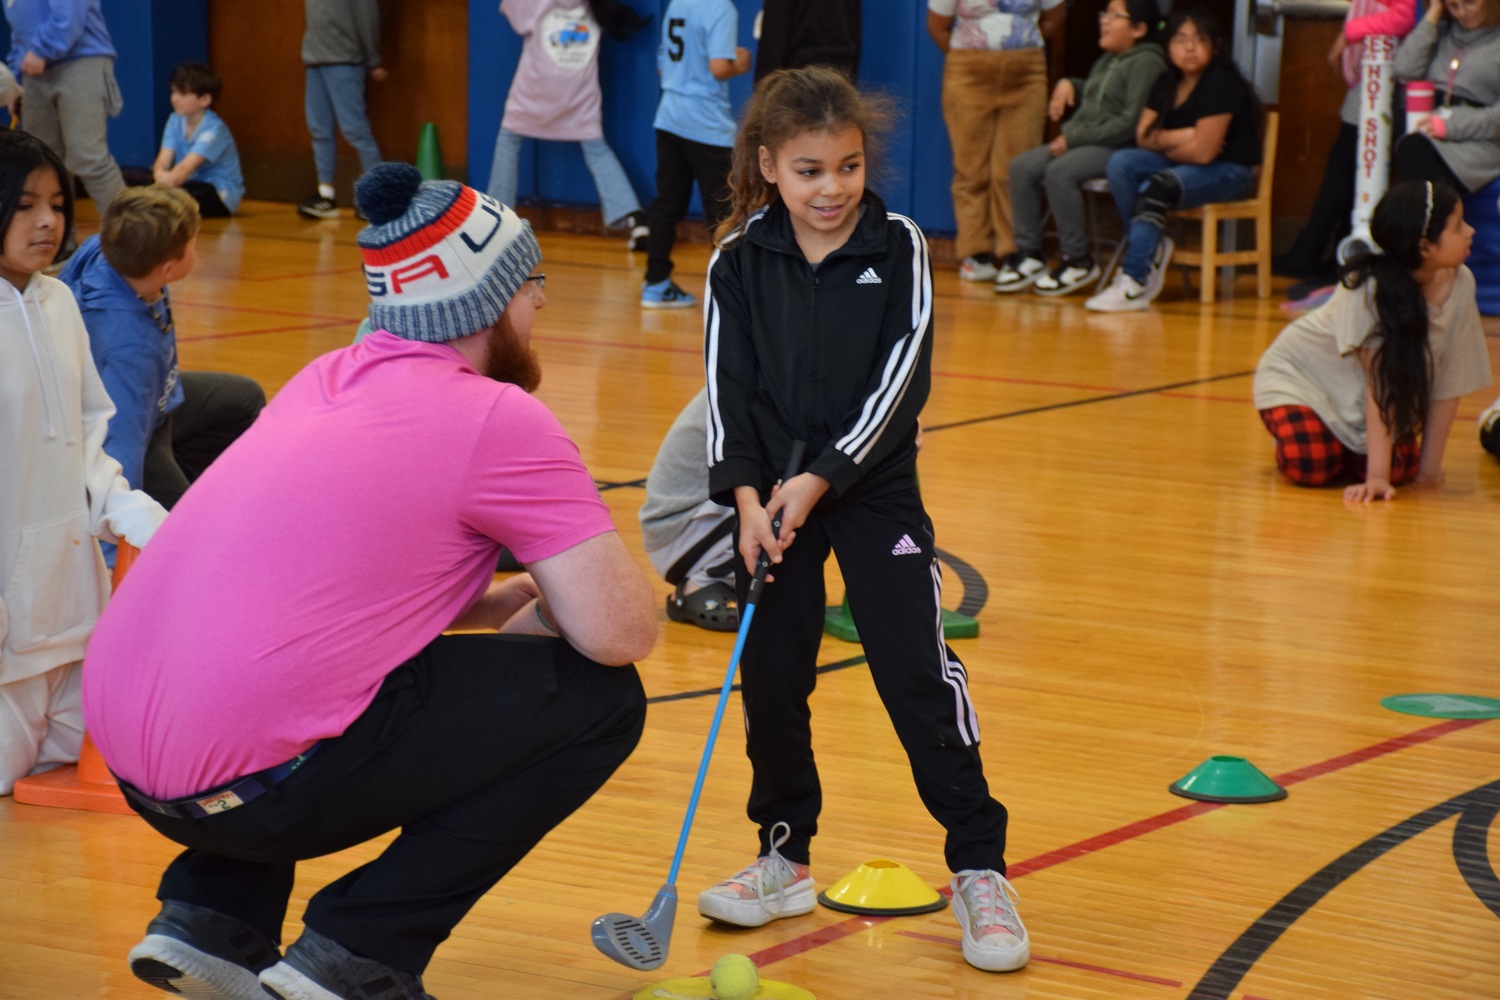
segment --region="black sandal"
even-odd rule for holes
[[[731,586],[722,582],[716,582],[687,595],[683,595],[683,584],[678,584],[674,594],[667,599],[666,608],[669,619],[714,631],[733,632],[738,630],[740,618],[736,594]]]

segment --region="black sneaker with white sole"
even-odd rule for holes
[[[999,267],[994,282],[994,291],[998,293],[1014,293],[1031,286],[1043,275],[1047,273],[1046,265],[1044,261],[1036,257],[1017,252],[1007,256]]]
[[[1049,273],[1038,277],[1033,286],[1034,294],[1046,296],[1061,296],[1070,294],[1098,281],[1102,271],[1090,256],[1078,258],[1063,258],[1057,267]]]
[[[340,212],[336,204],[333,200],[315,194],[298,205],[297,212],[301,217],[313,219],[335,219],[340,217]]]
[[[336,942],[309,929],[304,929],[302,936],[288,948],[282,961],[262,972],[259,978],[263,992],[257,996],[262,1000],[268,996],[282,1000],[436,1000],[424,990],[420,977],[355,954]]]
[[[282,958],[274,941],[245,922],[203,907],[167,900],[156,918],[148,924],[146,937],[127,954],[132,973],[141,981],[167,993],[196,1000],[266,1000],[257,974],[274,965]]]

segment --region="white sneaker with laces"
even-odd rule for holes
[[[1145,286],[1137,282],[1121,269],[1110,285],[1103,291],[1085,300],[1085,307],[1090,310],[1104,312],[1140,311],[1148,308],[1150,301]]]
[[[744,927],[760,927],[774,920],[810,913],[816,905],[815,886],[806,866],[790,863],[777,850],[790,837],[790,826],[782,821],[773,825],[771,852],[730,878],[701,892],[698,898],[698,908],[701,915],[713,920]]]
[[[972,256],[963,259],[959,268],[959,276],[961,280],[973,282],[981,282],[990,281],[995,278],[997,270],[993,262],[989,260],[982,261]]]
[[[951,884],[953,909],[963,933],[962,949],[965,960],[976,968],[987,971],[1014,971],[1023,967],[1029,962],[1029,936],[1013,905],[1019,896],[1005,878],[993,870],[965,870],[955,874]]]

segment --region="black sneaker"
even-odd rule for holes
[[[310,929],[304,929],[302,936],[288,948],[284,958],[260,974],[260,983],[264,992],[256,996],[262,1000],[268,995],[283,1000],[326,1000],[331,997],[353,1000],[436,1000],[424,991],[420,977],[356,955],[337,943]]]
[[[333,200],[315,194],[297,206],[297,212],[301,217],[313,219],[338,219],[341,213]]]
[[[148,924],[146,937],[129,952],[128,959],[133,974],[141,981],[166,992],[198,1000],[266,1000],[257,973],[276,964],[282,958],[274,942],[256,929],[237,919],[206,908],[170,900],[163,902],[159,915]]]

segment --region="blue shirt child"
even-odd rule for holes
[[[663,18],[658,63],[663,91],[653,127],[692,141],[720,147],[733,147],[736,125],[731,109],[728,80],[716,80],[708,68],[710,59],[737,59],[737,11],[731,0],[672,0]]]
[[[160,147],[173,153],[173,163],[180,163],[187,155],[196,153],[205,160],[188,179],[212,185],[230,213],[235,213],[246,191],[236,145],[227,126],[212,109],[203,111],[203,117],[191,138],[186,135],[186,117],[175,113],[169,116]]]

